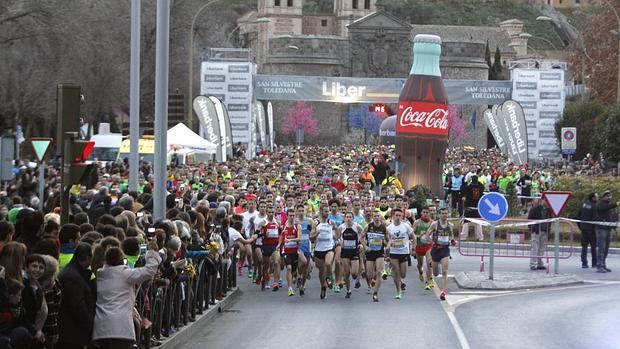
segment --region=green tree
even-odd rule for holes
[[[605,114],[604,120],[597,125],[598,145],[597,149],[602,153],[605,160],[620,161],[620,105],[616,105],[608,108]]]
[[[503,79],[502,68],[502,63],[501,54],[500,50],[498,46],[496,46],[496,50],[494,55],[494,59],[492,69],[494,73],[495,77],[495,80],[501,80]]]
[[[571,103],[566,106],[563,116],[555,125],[556,136],[559,142],[561,142],[561,127],[577,127],[577,149],[574,157],[578,159],[584,158],[587,153],[597,154],[599,149],[598,125],[603,123],[605,119],[606,113],[605,107],[598,101],[581,102]],[[614,135],[617,139],[618,132]]]
[[[485,60],[489,69],[492,67],[491,56],[489,44],[488,40],[486,41],[485,54]]]

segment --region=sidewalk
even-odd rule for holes
[[[460,288],[468,289],[491,290],[513,290],[563,286],[583,283],[583,280],[574,274],[556,274],[517,272],[500,272],[494,273],[494,280],[489,280],[487,272],[473,271],[475,272],[460,272],[455,277],[455,281]]]
[[[163,349],[177,349],[183,346],[181,345],[192,338],[197,334],[205,327],[209,325],[209,321],[213,319],[217,314],[226,310],[239,295],[241,290],[237,287],[230,291],[224,299],[209,307],[209,309],[205,310],[203,314],[196,317],[196,321],[189,323],[163,342],[158,348]]]

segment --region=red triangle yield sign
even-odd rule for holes
[[[571,192],[547,191],[548,192],[543,192],[542,196],[545,201],[555,216],[555,217],[559,217],[565,208],[567,203],[572,196]]]

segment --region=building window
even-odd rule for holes
[[[364,9],[370,9],[370,0],[364,0]]]
[[[357,9],[358,7],[358,0],[352,0],[352,7],[353,9]]]
[[[321,27],[327,27],[327,21],[326,19],[322,19],[321,22]]]
[[[279,0],[274,0],[274,6],[281,6],[281,1]]]
[[[293,0],[287,0],[287,6],[289,7],[293,7]]]

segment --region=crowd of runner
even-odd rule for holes
[[[49,348],[80,348],[94,341],[108,348],[130,348],[138,333],[141,321],[132,310],[135,300],[134,285],[152,279],[168,282],[188,271],[197,246],[206,246],[210,256],[228,264],[232,255],[239,257],[235,272],[246,275],[262,290],[276,291],[286,286],[288,296],[304,296],[306,285],[312,275],[321,286],[320,298],[325,298],[328,290],[351,298],[353,288],[367,287],[370,299],[377,302],[382,281],[393,278],[396,299],[400,299],[407,286],[404,282],[409,266],[415,265],[422,287],[429,291],[438,284],[441,300],[445,300],[450,251],[457,232],[447,218],[466,213],[469,202],[489,190],[506,191],[513,183],[524,198],[536,196],[545,188],[551,187],[560,170],[552,165],[530,168],[514,166],[495,150],[474,151],[461,148],[448,150],[444,178],[446,197],[420,197],[419,191],[403,188],[398,178],[399,165],[391,147],[342,145],[337,147],[281,147],[271,154],[263,154],[252,160],[239,159],[225,163],[204,163],[178,166],[169,170],[166,220],[152,221],[152,166],[146,162],[141,164],[139,190],[128,191],[128,168],[126,162],[107,163],[99,168],[88,185],[71,187],[70,224],[60,225],[60,164],[50,163],[45,180],[45,197],[37,198],[38,181],[33,163],[17,161],[14,178],[0,194],[0,348],[44,347]],[[43,212],[37,210],[43,199]]]

